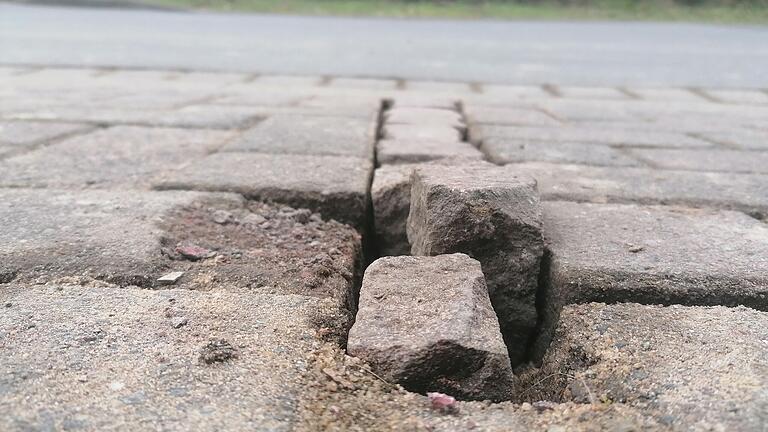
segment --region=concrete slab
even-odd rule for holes
[[[489,160],[497,164],[504,164],[524,162],[534,162],[538,161],[545,162],[592,165],[601,166],[636,166],[643,165],[638,161],[628,156],[620,150],[606,145],[589,144],[578,142],[552,142],[491,137],[483,140],[480,146],[481,151],[486,154]]]
[[[4,341],[0,350],[3,375],[0,381],[0,409],[6,414],[0,417],[0,428],[7,431],[84,429],[89,430],[146,428],[173,431],[199,430],[210,431],[246,429],[292,430],[300,416],[298,412],[301,396],[306,390],[304,378],[308,368],[308,355],[321,345],[319,322],[333,322],[336,310],[325,301],[309,297],[241,294],[223,291],[201,292],[185,290],[150,290],[60,285],[40,287],[6,285],[0,292],[0,301],[7,305],[0,317],[0,331]]]
[[[244,151],[277,154],[324,155],[348,156],[372,159],[374,142],[376,137],[376,123],[372,119],[366,120],[347,117],[323,116],[280,115],[271,117],[246,131],[235,140],[225,146],[222,150],[240,152]]]
[[[298,208],[307,208],[320,213],[326,218],[331,218],[360,227],[364,226],[365,215],[367,207],[367,193],[373,169],[372,162],[362,158],[330,156],[276,155],[253,153],[224,152],[211,155],[172,173],[158,177],[154,183],[156,188],[162,190],[172,189],[235,192],[252,199],[272,201]]]
[[[528,174],[537,179],[540,193],[543,200],[559,200],[606,203],[666,204],[741,210],[757,217],[768,214],[768,176],[753,174],[710,173],[686,171],[658,170],[645,168],[627,167],[618,170],[614,168],[577,165],[538,163],[525,163],[506,165],[512,172]]]
[[[212,130],[196,130],[173,128],[152,128],[133,126],[118,126],[95,131],[86,135],[76,136],[26,154],[10,158],[0,162],[0,169],[5,173],[0,180],[0,186],[23,187],[55,187],[106,188],[110,187],[133,188],[147,188],[152,176],[173,171],[193,160],[201,158],[220,147],[234,136],[231,132]]]
[[[597,401],[624,404],[637,408],[672,430],[761,430],[768,422],[768,345],[764,342],[768,329],[768,313],[745,308],[705,307],[669,307],[622,304],[610,305],[591,303],[564,308],[554,342],[545,359],[545,372],[554,372],[549,379],[552,388],[562,390],[551,398],[588,403]]]

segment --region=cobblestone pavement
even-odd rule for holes
[[[768,93],[760,89],[543,87],[140,70],[23,68],[0,67],[0,374],[0,430],[703,430],[768,430],[768,114]],[[464,252],[481,261],[497,318],[483,314],[483,334],[496,341],[510,322],[517,333],[503,333],[515,375],[508,402],[459,401],[408,392],[364,361],[344,354],[362,283],[365,302],[396,302],[383,322],[414,331],[429,325],[418,343],[430,347],[430,364],[441,367],[438,315],[462,341],[473,344],[481,337],[461,315],[461,305],[489,304],[475,284],[444,310],[433,282],[436,266],[408,269],[408,287],[429,290],[430,314],[417,291],[409,298],[389,274],[386,291],[378,291],[373,276],[363,281],[365,266],[380,256],[409,254],[408,235],[420,237],[415,254]],[[381,346],[376,305],[368,303],[361,346]],[[456,388],[443,376],[418,388]],[[403,332],[397,353],[408,357],[409,334]],[[442,211],[440,200],[455,204],[469,213]],[[454,368],[451,373],[468,382],[475,378]],[[408,321],[409,306],[419,319]],[[494,362],[507,357],[496,349]]]

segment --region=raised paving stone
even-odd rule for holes
[[[204,194],[191,192],[127,192],[0,189],[0,267],[0,282],[6,282],[15,278],[22,281],[35,281],[67,276],[86,276],[122,284],[150,285],[170,265],[161,252],[163,230],[158,226],[163,217],[175,207],[190,205],[196,201],[238,201],[236,196]]]
[[[487,282],[492,303],[499,316],[502,330],[513,364],[520,364],[533,333],[537,318],[535,303],[539,270],[543,251],[541,209],[534,179],[525,175],[519,175],[503,168],[489,168],[478,166],[433,166],[419,166],[412,174],[411,203],[407,226],[407,233],[413,255],[436,255],[450,253],[465,253],[481,262]]]
[[[202,158],[222,145],[234,135],[230,132],[213,130],[195,130],[172,128],[151,128],[131,126],[118,126],[100,130],[84,135],[75,136],[35,151],[1,161],[0,165],[3,175],[0,179],[0,185],[18,187],[147,187],[152,176],[165,172],[172,171],[197,158]]]
[[[456,141],[450,142],[446,142],[423,140],[395,140],[388,139],[377,142],[377,162],[381,165],[425,162],[438,159],[449,158],[460,158],[481,160],[485,157],[479,150],[469,143]]]
[[[545,372],[551,372],[548,382],[554,380],[553,389],[562,389],[553,397],[587,403],[596,401],[623,404],[634,407],[672,430],[736,430],[763,431],[768,421],[768,375],[768,313],[745,308],[705,307],[669,307],[622,304],[610,305],[591,303],[564,308],[554,342],[545,359]]]
[[[161,177],[155,181],[155,187],[162,190],[173,189],[236,192],[253,199],[272,201],[300,208],[307,208],[320,213],[327,218],[331,218],[360,227],[364,225],[369,183],[373,169],[371,161],[362,158],[329,156],[279,155],[248,153],[223,152],[210,155],[177,171]]]
[[[658,170],[645,168],[627,167],[620,169],[579,165],[555,164],[530,162],[532,163],[512,164],[505,166],[515,173],[526,174],[536,178],[542,199],[603,203],[627,203],[684,205],[698,207],[712,207],[745,211],[755,216],[768,215],[768,176],[753,174],[712,173],[688,171]]]
[[[606,145],[587,144],[578,142],[551,142],[491,137],[482,141],[480,148],[487,156],[490,161],[499,164],[540,161],[544,162],[565,163],[606,166],[635,166],[642,165],[639,161],[627,156],[619,150]]]
[[[463,398],[501,400],[508,399],[512,393],[512,370],[497,318],[491,304],[480,263],[464,254],[453,254],[433,257],[391,257],[378,259],[367,268],[362,284],[358,314],[349,334],[348,352],[369,362],[378,374],[411,390],[420,392],[435,391],[447,393]]]
[[[299,406],[304,392],[309,353],[321,346],[319,323],[335,320],[336,310],[326,300],[292,295],[235,294],[227,291],[151,290],[64,285],[34,286],[3,285],[0,300],[6,306],[0,316],[0,362],[3,372],[0,378],[0,427],[3,431],[141,429],[176,431],[264,430],[291,431],[299,419]]]
[[[478,125],[473,127],[472,140],[478,142],[493,137],[514,139],[526,141],[565,142],[576,142],[606,144],[617,146],[640,147],[690,147],[694,148],[713,147],[712,143],[682,133],[658,131],[650,127],[646,130],[637,130],[629,132],[621,129],[589,128],[572,125],[563,125],[555,127],[525,127],[490,125]]]
[[[699,150],[645,149],[627,149],[628,154],[648,162],[657,168],[702,171],[713,171],[737,173],[753,173],[768,174],[768,151],[764,152],[728,150],[715,150],[703,149]]]
[[[409,255],[411,247],[408,241],[406,230],[407,220],[410,209],[411,195],[411,179],[414,169],[421,164],[402,164],[400,165],[384,165],[376,169],[371,188],[371,196],[373,207],[376,245],[380,256]],[[477,161],[449,158],[428,162],[432,164],[461,165],[468,164],[477,164],[490,168],[494,165]]]
[[[349,117],[322,116],[318,117],[304,116],[280,115],[271,117],[244,133],[237,139],[226,145],[222,151],[243,151],[278,154],[327,155],[350,156],[372,159],[376,125],[372,118],[368,121]]]

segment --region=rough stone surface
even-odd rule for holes
[[[8,431],[47,430],[134,430],[138,428],[174,431],[266,430],[291,431],[300,419],[299,407],[305,387],[309,353],[322,345],[318,317],[335,317],[335,308],[324,300],[293,295],[238,295],[227,291],[151,290],[63,285],[34,287],[13,285],[4,285],[0,291],[0,302],[13,304],[0,314],[0,362],[3,372],[0,381],[0,429]],[[223,341],[231,347],[229,355],[220,350],[209,365],[200,356],[211,341]],[[173,322],[180,315],[187,319],[187,324],[174,329]]]
[[[373,164],[365,159],[349,157],[293,155],[275,155],[252,153],[223,152],[211,155],[168,175],[158,178],[155,183],[158,189],[182,189],[237,192],[249,198],[272,201],[300,208],[307,208],[319,212],[326,218],[333,218],[359,227],[363,225],[367,204],[367,193]]]
[[[543,200],[561,200],[603,203],[629,203],[682,205],[698,207],[710,207],[741,210],[758,217],[768,215],[768,176],[755,174],[742,174],[663,170],[655,170],[647,168],[626,167],[619,170],[614,168],[544,163],[524,163],[507,165],[514,172],[529,175],[537,179],[539,191]]]
[[[238,138],[224,147],[223,151],[248,151],[278,154],[326,155],[349,156],[372,159],[376,125],[372,118],[368,121],[349,117],[280,115],[271,117],[244,133]]]
[[[222,145],[233,136],[230,132],[211,130],[198,130],[128,126],[118,126],[96,131],[86,135],[76,136],[29,153],[4,160],[0,164],[3,175],[0,179],[0,185],[18,187],[132,187],[147,188],[152,176],[173,171],[194,158],[202,158]]]
[[[605,144],[633,147],[688,147],[697,148],[714,146],[711,142],[689,136],[683,133],[658,131],[651,128],[644,130],[637,130],[629,132],[621,129],[590,128],[573,125],[564,125],[557,127],[528,127],[485,125],[478,125],[473,128],[472,137],[474,143],[492,137],[506,138],[527,141],[531,140],[549,142],[575,142]]]
[[[445,392],[462,398],[499,400],[508,399],[512,393],[512,372],[509,358],[499,328],[499,324],[490,302],[480,263],[463,254],[454,254],[432,257],[391,257],[379,259],[367,268],[363,281],[357,318],[349,334],[348,347],[349,353],[368,361],[377,373],[386,379],[394,381],[413,391],[424,392],[430,391]]]
[[[599,145],[574,142],[553,142],[499,138],[492,137],[482,141],[480,148],[487,156],[490,161],[499,164],[503,164],[538,161],[560,163],[568,163],[605,166],[633,166],[642,165],[638,161],[625,155],[619,150],[606,145]]]
[[[381,165],[425,162],[445,158],[460,158],[482,160],[484,156],[480,151],[469,143],[454,141],[445,142],[422,140],[382,140],[377,143],[377,162]]]
[[[728,172],[735,173],[753,173],[768,174],[768,152],[724,150],[645,149],[627,149],[629,154],[647,162],[653,166],[664,169]]]
[[[87,276],[120,284],[151,285],[169,265],[161,252],[162,231],[158,225],[171,209],[201,200],[238,201],[238,197],[187,192],[153,193],[149,192],[115,192],[95,191],[73,192],[57,190],[0,189],[0,223],[4,228],[0,233],[0,282],[6,282],[16,278],[23,281],[43,281],[62,276]]]
[[[768,313],[741,307],[668,307],[627,304],[610,305],[592,303],[569,306],[563,310],[555,341],[545,359],[545,373],[552,372],[547,385],[552,391],[548,398],[588,403],[597,401],[630,405],[673,430],[715,431],[720,430],[762,431],[768,423],[768,349],[765,336],[768,332]]]
[[[481,262],[493,304],[499,316],[502,330],[514,365],[520,362],[531,339],[537,318],[535,306],[538,274],[543,250],[541,210],[535,180],[530,177],[514,174],[504,168],[425,166],[414,170],[412,177],[411,203],[406,232],[414,255],[435,255],[458,252],[465,253]]]

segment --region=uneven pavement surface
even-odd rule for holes
[[[526,86],[148,70],[1,67],[0,80],[0,430],[440,430],[616,430],[768,430],[768,94],[760,89]],[[430,166],[441,170],[494,175],[485,198],[465,198],[459,185],[434,183],[435,194],[447,193],[473,216],[441,225],[446,235],[500,225],[492,203],[505,198],[495,188],[521,176],[531,179],[527,202],[542,219],[543,258],[530,275],[532,342],[507,347],[515,373],[505,401],[490,403],[497,395],[473,394],[473,402],[433,394],[428,381],[411,393],[364,361],[345,352],[359,302],[369,323],[389,322],[427,328],[440,348],[440,327],[452,321],[436,313],[417,315],[428,303],[452,300],[451,310],[475,304],[466,296],[439,295],[451,285],[435,266],[420,266],[385,274],[391,290],[360,289],[367,265],[383,256],[411,254],[408,232],[412,182]],[[518,257],[467,246],[472,239],[456,243],[454,252],[504,258],[510,266]],[[478,342],[458,327],[445,330],[468,347]],[[430,295],[405,296],[401,286],[428,287]],[[500,340],[494,316],[486,316],[487,332]],[[470,373],[453,367],[454,388]],[[499,322],[511,319],[509,308],[494,308]],[[474,267],[474,277],[487,279],[494,269]],[[365,345],[380,334],[370,331],[356,333]],[[513,283],[514,275],[493,281],[500,287]],[[426,363],[441,365],[439,349]],[[510,234],[521,251],[527,239]]]

